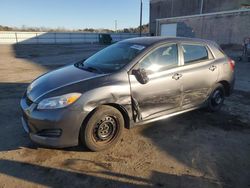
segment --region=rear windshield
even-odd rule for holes
[[[121,42],[112,45],[100,51],[83,62],[83,68],[87,68],[85,69],[91,68],[91,70],[98,70],[99,72],[106,73],[110,73],[119,70],[130,62],[140,53],[145,49],[145,46],[136,44]]]

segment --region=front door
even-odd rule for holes
[[[142,84],[137,80],[135,76],[131,74],[129,75],[131,87],[131,95],[133,107],[134,119],[136,121],[146,120],[154,118],[162,114],[166,114],[180,110],[181,100],[181,87],[180,80],[176,71],[179,65],[178,60],[178,49],[176,44],[166,44],[158,47],[154,49],[145,56],[133,69],[144,69],[146,72],[149,80],[146,84]]]

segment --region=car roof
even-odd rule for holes
[[[127,42],[137,44],[148,46],[154,45],[158,43],[169,42],[198,42],[210,44],[211,44],[215,43],[212,41],[201,39],[195,38],[177,37],[169,37],[155,36],[153,37],[138,37],[124,40],[121,42]]]

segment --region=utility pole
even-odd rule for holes
[[[117,32],[117,20],[115,20],[115,32]]]
[[[201,0],[200,13],[201,14],[203,14],[203,0]]]
[[[140,38],[142,34],[142,8],[143,4],[142,0],[139,1],[141,1],[140,4]]]

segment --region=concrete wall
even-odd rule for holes
[[[201,6],[202,4],[202,0],[150,0],[150,33],[154,33],[155,35],[156,29],[156,19],[162,18],[166,18],[184,16],[191,15],[200,14],[201,9],[202,7],[202,13],[209,13],[222,11],[235,10],[242,8],[243,4],[250,4],[250,0],[203,0],[203,6]]]
[[[243,11],[245,12],[230,13],[213,15],[199,16],[179,18],[172,18],[160,20],[158,22],[158,27],[160,28],[160,25],[166,23],[177,23],[177,36],[186,37],[193,37],[206,39],[213,40],[220,44],[242,44],[244,37],[250,37],[250,11]]]
[[[99,40],[99,33],[94,33],[72,32],[59,32],[55,33],[45,32],[15,32],[4,31],[0,32],[0,44],[12,44],[16,43],[29,44],[47,44],[68,43],[87,43],[92,42],[90,43],[98,42]],[[111,38],[112,36],[113,41],[119,41],[125,39],[137,37],[140,35],[136,33],[111,33]]]

